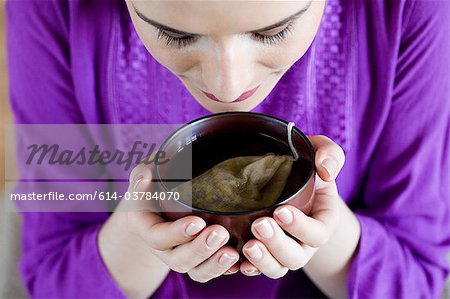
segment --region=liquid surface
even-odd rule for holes
[[[220,134],[205,136],[201,136],[191,144],[187,145],[170,160],[168,169],[165,175],[161,174],[162,178],[179,179],[178,182],[171,181],[165,183],[169,190],[184,182],[200,175],[219,163],[230,158],[241,156],[249,156],[264,155],[270,152],[280,155],[292,155],[287,142],[283,142],[266,135],[242,132],[237,134]],[[279,201],[281,201],[292,195],[304,185],[308,177],[310,163],[301,157],[293,163],[293,168]]]

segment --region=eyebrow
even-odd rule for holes
[[[135,7],[132,2],[132,6],[135,12],[138,16],[140,18],[147,23],[153,26],[162,30],[174,33],[181,35],[195,36],[199,36],[199,34],[195,34],[178,30],[162,24],[150,19],[144,15]],[[308,4],[303,8],[299,11],[288,17],[276,23],[260,29],[250,31],[249,33],[255,33],[267,31],[280,27],[299,17],[309,9],[311,5],[314,0],[310,0]]]

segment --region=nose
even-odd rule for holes
[[[252,88],[253,70],[253,62],[251,56],[250,49],[242,40],[236,39],[229,39],[218,43],[212,52],[204,62],[202,70],[202,79],[207,89],[206,92],[214,95],[219,100],[223,102],[233,102],[246,91]]]

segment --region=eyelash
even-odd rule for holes
[[[165,31],[159,28],[157,28],[158,34],[157,36],[158,40],[163,39],[164,39],[165,42],[167,46],[169,46],[179,48],[185,47],[191,44],[196,40],[196,36],[189,36],[177,38],[170,35]]]
[[[174,47],[179,49],[180,48],[186,47],[190,45],[196,41],[197,37],[195,36],[175,37],[169,34],[165,31],[157,27],[158,34],[157,36],[158,40],[163,39],[167,46]],[[267,45],[272,45],[276,43],[281,42],[286,39],[287,36],[291,33],[292,29],[293,23],[291,22],[282,30],[274,35],[269,36],[255,33],[252,33],[252,38]]]
[[[293,23],[291,22],[282,30],[274,35],[266,36],[267,35],[256,34],[252,34],[252,38],[258,41],[262,42],[267,45],[272,45],[276,43],[284,41],[291,32],[292,31]]]

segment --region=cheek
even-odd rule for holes
[[[261,61],[266,67],[277,70],[283,70],[290,67],[292,65],[304,55],[311,45],[315,35],[310,33],[303,33],[293,32],[288,41],[284,45],[277,47],[265,52],[263,57]]]
[[[311,44],[300,38],[295,38],[291,36],[291,40],[287,44],[265,51],[261,58],[260,63],[266,67],[271,69],[275,71],[283,71],[291,66],[304,55]]]
[[[186,72],[190,69],[196,64],[194,56],[186,53],[180,53],[178,50],[175,54],[173,51],[167,50],[167,48],[146,46],[151,55],[162,65],[175,74],[181,74]]]
[[[323,7],[319,6],[312,8],[312,12],[304,17],[295,27],[284,44],[270,48],[266,51],[264,51],[261,59],[261,63],[270,68],[275,69],[284,69],[289,67],[302,57],[307,51],[311,45],[317,33],[320,23],[323,10]]]

